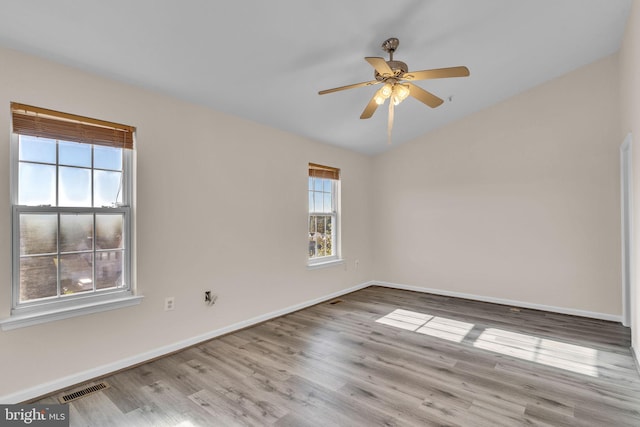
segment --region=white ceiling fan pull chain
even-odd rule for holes
[[[393,126],[394,116],[394,101],[395,95],[391,96],[393,98],[389,100],[389,104],[388,125],[388,144],[391,144],[391,135]]]

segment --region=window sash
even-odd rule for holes
[[[12,314],[40,311],[45,307],[71,307],[76,305],[80,302],[88,300],[95,301],[112,299],[115,295],[120,296],[131,295],[131,219],[130,207],[104,208],[52,207],[22,206],[13,206],[13,232],[12,236],[13,248],[12,280],[13,284],[12,303]],[[21,259],[20,250],[20,214],[53,214],[58,215],[65,214],[91,214],[95,215],[108,214],[122,214],[123,218],[122,257],[123,257],[122,286],[118,288],[97,289],[68,295],[58,295],[30,301],[20,302],[20,263]],[[92,270],[92,278],[95,279],[96,260],[95,254],[110,251],[106,250],[96,250],[95,244],[91,250],[85,252],[93,255]],[[58,267],[56,279],[57,293],[60,293],[60,272]],[[58,246],[52,256],[59,256],[62,252]]]
[[[42,165],[55,167],[55,202],[52,206],[59,206],[60,202],[60,168],[82,170],[86,170],[90,172],[90,201],[92,206],[95,202],[95,172],[116,172],[120,173],[121,185],[120,189],[122,203],[116,203],[120,206],[129,206],[130,204],[132,155],[130,150],[122,150],[122,165],[120,170],[95,167],[95,152],[93,148],[91,154],[91,164],[88,166],[82,166],[62,164],[59,161],[59,147],[56,145],[56,158],[55,163],[19,159],[19,153],[20,135],[15,135],[12,145],[11,175],[12,205],[19,205],[20,173],[20,165]],[[60,140],[56,140],[56,144],[67,141]]]
[[[309,213],[309,221],[313,216],[320,217],[327,217],[331,218],[331,224],[332,224],[330,237],[331,241],[331,254],[322,256],[309,256],[308,258],[309,262],[323,262],[329,259],[337,258],[337,252],[336,227],[337,220],[336,222],[337,215],[334,213]]]

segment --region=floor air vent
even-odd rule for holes
[[[108,383],[103,382],[96,384],[68,394],[66,394],[60,397],[59,400],[62,403],[67,403],[97,392],[105,389],[109,388]]]

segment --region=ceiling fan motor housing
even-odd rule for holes
[[[404,74],[408,72],[408,68],[407,64],[401,61],[392,60],[386,61],[387,63],[394,73],[394,77],[399,78],[403,76]],[[376,70],[375,75],[376,80],[380,81],[384,81],[387,77],[381,76]]]

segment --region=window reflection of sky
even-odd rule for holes
[[[122,201],[121,185],[123,149],[62,141],[56,144],[55,140],[20,135],[19,148],[19,189],[18,204],[23,205],[56,205],[56,159],[59,166],[57,170],[58,178],[58,206],[91,207],[91,187],[93,178],[93,207],[111,206]],[[92,147],[94,168],[91,168],[92,156]]]
[[[332,198],[332,180],[323,178],[319,178],[309,177],[309,213],[331,213],[333,209]]]

